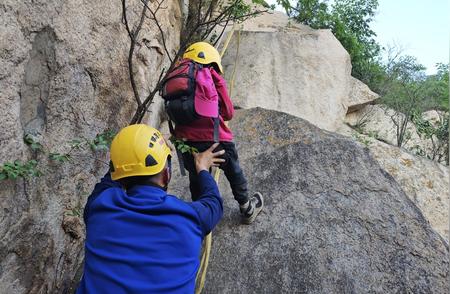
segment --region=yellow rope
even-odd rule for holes
[[[203,243],[202,256],[200,265],[196,278],[197,285],[195,293],[200,294],[203,289],[206,278],[206,274],[209,261],[210,251],[211,251],[212,233],[209,233],[205,238]]]
[[[225,53],[229,44],[229,42],[230,42],[235,30],[236,24],[237,23],[234,23],[232,28],[230,32],[227,37],[226,42],[225,40],[224,46],[220,54],[220,55],[222,58]]]
[[[237,46],[235,60],[232,74],[230,82],[229,91],[229,96],[232,97],[232,91],[234,87],[234,84],[236,72],[238,59],[239,55],[240,44],[241,28],[238,32],[237,41]]]
[[[196,276],[196,287],[195,294],[200,294],[203,290],[206,278],[207,268],[208,267],[212,241],[212,233],[209,233],[205,238],[203,242],[203,246],[202,250],[200,266]],[[240,38],[240,34],[241,30],[238,31],[237,49],[234,67],[230,83],[230,87],[229,94],[231,98],[232,89],[233,89],[237,63],[239,51]],[[220,55],[223,56],[226,51],[230,41],[234,33],[236,24],[234,24],[232,29],[229,34],[225,42],[224,46]],[[214,172],[214,179],[218,186],[220,175],[220,169],[216,168]],[[225,121],[226,125],[229,124]]]
[[[205,238],[203,242],[203,246],[202,250],[200,266],[196,276],[196,282],[197,286],[196,289],[195,294],[200,294],[204,287],[204,286],[206,279],[207,268],[209,263],[209,259],[211,250],[212,238],[212,232],[210,232]],[[214,180],[215,180],[218,185],[219,183],[220,173],[220,169],[216,168],[214,172]]]

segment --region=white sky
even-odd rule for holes
[[[377,41],[383,46],[394,43],[398,44],[405,49],[405,54],[415,56],[421,64],[427,68],[427,73],[431,74],[436,72],[435,65],[438,62],[448,63],[449,59],[449,0],[379,0],[379,4],[378,13],[373,23],[372,27],[377,34]]]
[[[436,73],[435,64],[439,62],[448,63],[449,59],[449,39],[450,35],[449,26],[449,0],[379,0],[379,5],[377,14],[371,26],[377,35],[376,39],[381,46],[385,47],[394,44],[404,49],[403,53],[409,55],[415,56],[421,64],[427,68],[427,74],[431,74]],[[276,0],[269,0],[268,3],[274,3]]]

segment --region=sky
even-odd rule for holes
[[[415,56],[421,64],[427,68],[427,74],[432,74],[436,72],[435,63],[439,62],[448,63],[449,59],[449,10],[450,8],[448,0],[379,0],[379,5],[378,12],[372,25],[373,30],[377,33],[376,39],[380,45],[385,46],[395,43],[404,49],[404,53],[410,55]]]
[[[450,33],[449,29],[450,19],[449,8],[450,10],[449,0],[378,0],[379,4],[378,10],[371,27],[377,35],[376,39],[382,47],[387,47],[394,44],[403,49],[403,54],[411,55],[417,58],[418,62],[426,67],[426,74],[434,74],[436,71],[435,64],[439,62],[448,63],[449,59],[449,41]],[[269,0],[268,3],[274,3],[276,0]],[[277,10],[283,11],[279,7]]]

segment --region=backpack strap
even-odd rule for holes
[[[220,141],[219,135],[220,121],[220,104],[218,101],[218,113],[217,117],[213,119],[214,121],[213,137],[214,143],[219,143]]]
[[[219,116],[213,119],[214,120],[214,124],[213,137],[214,143],[219,143],[219,127],[220,123]]]
[[[182,176],[186,176],[185,168],[183,158],[182,152],[175,146],[177,156],[179,164],[180,170],[180,172]],[[174,127],[172,122],[170,119],[168,120],[169,128],[170,133],[174,136],[175,132],[174,131]]]

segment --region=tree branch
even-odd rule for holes
[[[155,12],[147,5],[148,1],[149,0],[140,0],[143,4],[145,8],[149,10],[152,16],[152,18],[150,19],[154,20],[155,23],[161,35],[163,46],[166,53],[170,61],[173,62],[173,60],[168,50],[165,38],[165,34],[159,22],[156,17],[156,12]],[[162,4],[165,0],[161,0],[163,1],[159,2],[158,7],[156,11],[160,8]]]
[[[225,31],[227,26],[228,26],[229,20],[228,20],[225,25],[224,25],[222,30],[220,34],[215,41],[213,45],[215,47],[219,41],[222,37]]]
[[[269,10],[258,11],[238,16],[234,14],[233,10],[239,2],[239,0],[235,0],[221,11],[214,17],[215,9],[217,5],[217,1],[213,0],[210,2],[205,14],[202,14],[202,6],[205,1],[199,0],[199,4],[197,10],[198,13],[192,12],[193,17],[189,27],[186,30],[185,38],[182,39],[179,48],[174,57],[172,57],[167,46],[166,40],[166,36],[160,23],[157,17],[157,13],[162,7],[165,0],[155,0],[157,4],[156,8],[151,8],[148,4],[149,0],[139,0],[144,5],[139,23],[134,32],[130,28],[127,16],[126,0],[122,0],[123,20],[131,41],[128,59],[128,63],[130,78],[133,90],[138,106],[130,123],[132,124],[141,122],[153,101],[154,98],[160,90],[167,75],[173,68],[185,50],[187,45],[191,43],[196,33],[200,36],[207,36],[215,29],[217,25],[224,25],[220,37],[222,36],[227,26],[230,22],[234,22],[242,20],[252,16],[266,12]],[[144,22],[144,18],[150,19],[154,21],[161,37],[165,53],[170,61],[170,65],[168,71],[162,70],[155,85],[144,100],[141,102],[134,78],[133,69],[133,58],[138,35]],[[151,14],[147,15],[147,10]]]
[[[134,52],[136,44],[136,41],[143,24],[145,16],[145,8],[141,14],[140,20],[136,28],[132,31],[129,26],[126,11],[126,3],[125,5],[126,0],[122,0],[122,10],[124,22],[131,41],[130,46],[128,57],[128,63],[129,75],[130,81],[135,99],[138,105],[138,107],[142,105],[139,92],[136,83],[134,76],[133,60],[134,56]],[[148,2],[148,0],[144,0],[142,1]]]
[[[126,0],[122,0],[122,23],[125,25],[127,33],[132,41],[133,38],[130,27],[129,26],[126,11]]]

